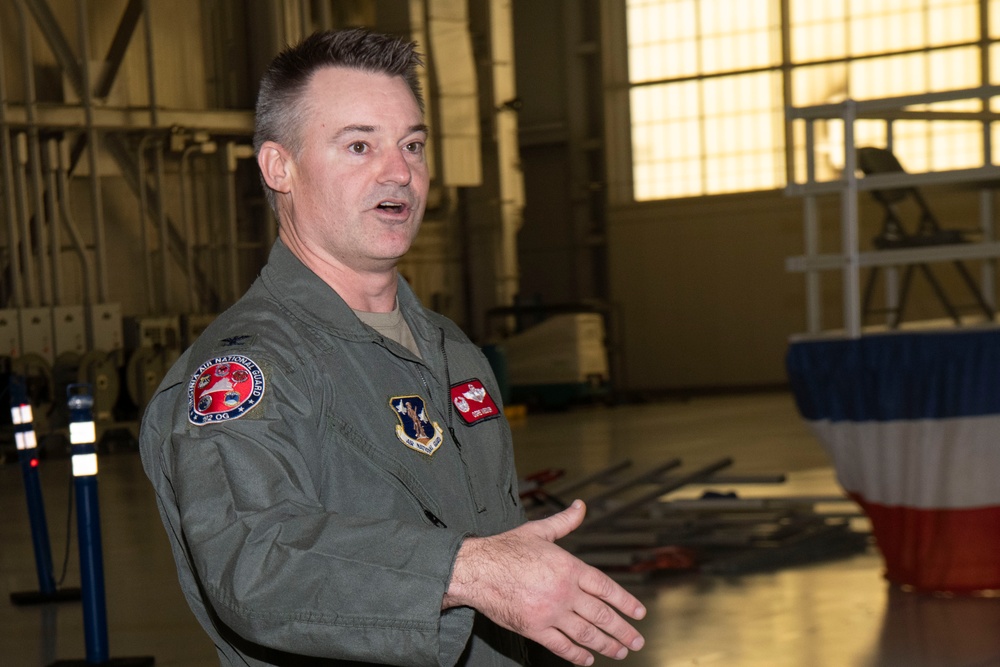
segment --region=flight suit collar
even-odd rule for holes
[[[266,288],[296,317],[319,330],[331,333],[342,338],[359,341],[381,341],[381,336],[361,321],[343,298],[314,272],[302,263],[279,238],[272,247],[267,263],[261,272],[261,279]],[[397,297],[400,308],[419,343],[421,338],[428,342],[433,341],[440,332],[426,318],[421,304],[406,281],[400,276],[398,280]]]

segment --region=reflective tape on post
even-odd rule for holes
[[[19,404],[21,405],[12,406],[11,411],[13,424],[16,426],[24,424],[33,424],[33,414],[31,405],[26,403]]]
[[[72,447],[72,468],[74,477],[94,476],[98,473],[97,455],[95,446],[96,438],[96,428],[92,413],[93,397],[86,393],[77,393],[70,396],[68,400],[70,411],[69,436]]]
[[[15,432],[15,437],[16,449],[19,451],[37,449],[37,439],[34,430],[28,430],[30,431],[19,432]]]
[[[72,459],[72,473],[74,477],[92,476],[96,476],[98,472],[97,456],[96,452],[74,452]]]
[[[34,430],[32,409],[30,404],[23,403],[18,405],[12,406],[11,412],[16,448],[19,451],[37,449],[37,440]]]
[[[92,420],[90,421],[73,422],[69,424],[70,437],[70,441],[72,445],[93,444],[96,440],[96,431],[95,424]]]
[[[96,432],[92,410],[94,402],[91,386],[82,384],[67,386],[67,404],[70,413],[69,427],[72,455],[73,482],[76,492],[78,537],[80,556],[80,571],[84,618],[84,628],[87,664],[102,665],[108,663],[108,641],[98,495]]]

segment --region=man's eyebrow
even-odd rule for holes
[[[335,134],[334,138],[337,139],[346,135],[355,133],[370,134],[376,132],[377,128],[371,125],[349,125],[342,128]],[[417,124],[410,127],[408,134],[419,132],[429,135],[429,127],[425,124]]]
[[[348,134],[357,133],[372,133],[376,131],[376,127],[369,125],[349,125],[342,128],[336,133],[335,138],[338,138]]]

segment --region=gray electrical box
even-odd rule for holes
[[[87,351],[86,338],[86,326],[84,306],[57,306],[52,308],[52,318],[54,335],[55,355],[58,356],[65,353],[73,353],[81,355]]]
[[[164,349],[179,349],[181,345],[180,319],[176,316],[161,316],[157,317],[127,317],[124,322],[125,346],[129,352],[141,348]]]
[[[108,352],[123,350],[123,339],[121,305],[116,303],[108,304],[97,304],[89,306],[87,312],[93,350]]]
[[[12,357],[12,358],[20,356],[21,352],[18,310],[12,309],[0,309],[0,355]]]
[[[24,308],[19,311],[19,324],[22,346],[22,355],[33,354],[38,356],[50,363],[54,363],[55,355],[53,340],[53,333],[52,312],[50,308],[42,307],[40,308]]]

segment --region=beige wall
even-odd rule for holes
[[[631,391],[674,389],[752,387],[785,383],[784,357],[790,335],[805,331],[805,280],[802,274],[785,272],[785,257],[803,254],[802,200],[774,192],[669,201],[613,209],[609,219],[609,254],[612,300],[620,327],[613,343],[618,363],[618,388]],[[979,200],[976,190],[927,191],[926,195],[943,225],[975,227]],[[841,274],[832,272],[823,275],[824,329],[841,326]],[[944,312],[920,277],[914,279],[913,297],[907,312],[918,318],[941,318]],[[834,252],[839,246],[839,200],[835,197],[822,200],[823,252]],[[881,227],[882,211],[868,201],[861,201],[862,243],[865,247]],[[957,304],[971,304],[971,298],[955,280],[950,265],[934,266]],[[969,265],[978,277],[978,266]]]

